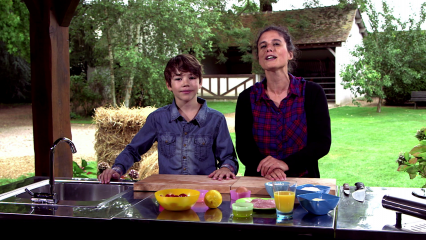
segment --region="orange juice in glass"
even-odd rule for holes
[[[293,217],[293,213],[295,197],[297,183],[283,182],[279,181],[281,182],[273,182],[273,188],[277,214],[277,218],[282,219],[290,219]]]

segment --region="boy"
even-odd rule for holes
[[[140,161],[140,156],[149,150],[154,142],[158,141],[158,161],[160,174],[207,175],[213,179],[218,180],[234,178],[238,170],[238,163],[231,138],[223,114],[208,107],[205,100],[197,97],[197,92],[202,86],[202,67],[196,58],[191,55],[185,54],[171,58],[164,71],[167,87],[174,95],[174,103],[158,109],[149,115],[145,124],[116,159],[112,169],[105,170],[98,178],[101,183],[109,183],[111,178],[117,179],[127,171],[136,161]]]

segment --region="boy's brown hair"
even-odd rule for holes
[[[199,82],[201,83],[202,79],[202,70],[203,72],[202,66],[198,60],[193,56],[189,54],[182,54],[174,57],[170,59],[165,68],[164,73],[165,79],[169,87],[170,85],[171,87],[171,80],[173,76],[174,73],[175,75],[178,71],[181,72],[189,72],[195,75],[195,76],[199,78]]]

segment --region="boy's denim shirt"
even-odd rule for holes
[[[150,114],[147,118],[146,123],[116,159],[113,167],[123,171],[119,174],[124,174],[136,162],[141,160],[140,156],[149,150],[156,140],[158,143],[158,152],[159,174],[166,174],[195,175],[208,175],[214,171],[219,167],[227,167],[236,175],[238,171],[238,163],[225,118],[222,113],[208,107],[206,101],[201,98],[197,98],[198,103],[203,105],[194,119],[188,122],[181,116],[174,100],[172,104],[158,109]]]

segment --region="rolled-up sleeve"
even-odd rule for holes
[[[153,114],[150,114],[147,118],[146,122],[144,125],[135,136],[132,140],[130,144],[128,144],[125,148],[117,157],[113,166],[114,167],[118,166],[122,169],[124,174],[132,167],[135,162],[139,162],[141,160],[141,156],[148,151],[156,140],[156,133]]]

